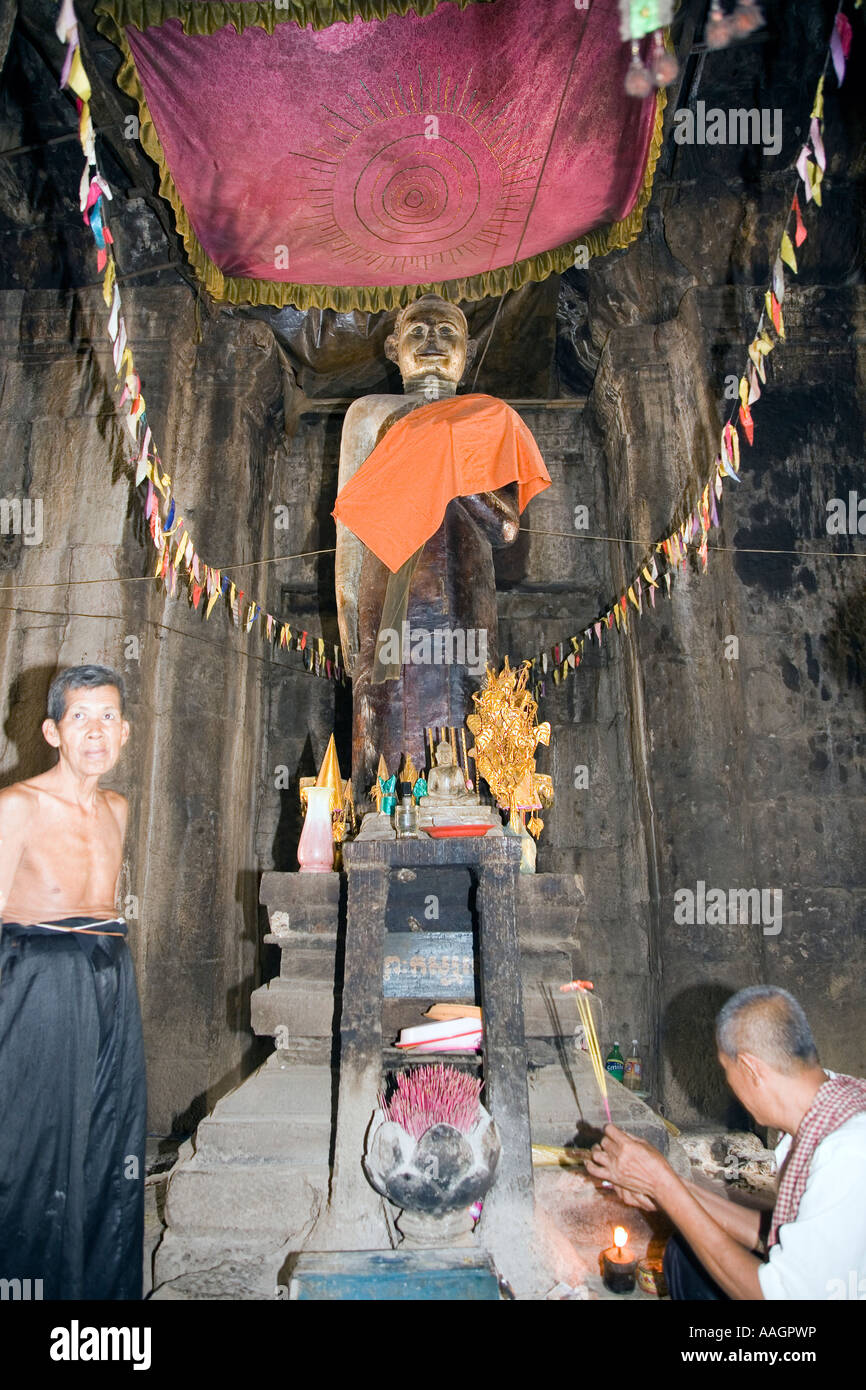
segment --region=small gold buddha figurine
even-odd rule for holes
[[[376,778],[373,785],[369,790],[369,796],[375,802],[377,814],[382,812],[382,801],[385,794],[383,788],[382,783],[387,783],[389,775],[383,756],[380,754]]]
[[[427,779],[428,795],[431,802],[440,801],[452,801],[458,798],[467,798],[468,794],[463,772],[455,763],[451,742],[443,738],[436,747],[436,764],[431,770]]]

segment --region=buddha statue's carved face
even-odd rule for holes
[[[460,309],[435,295],[425,295],[401,312],[385,345],[386,355],[399,366],[405,389],[421,386],[432,377],[450,385],[455,390],[474,354],[474,343],[469,343],[466,320]]]
[[[436,745],[435,761],[437,766],[444,769],[453,766],[454,762],[452,747],[447,740],[442,740]]]

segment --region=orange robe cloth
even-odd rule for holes
[[[358,537],[394,574],[441,526],[448,503],[454,498],[497,490],[517,481],[520,513],[535,495],[550,485],[550,477],[532,434],[516,412],[503,401],[481,393],[435,401],[413,411],[394,424],[337,497],[332,515]]]

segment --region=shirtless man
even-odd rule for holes
[[[127,816],[126,798],[99,786],[99,778],[113,769],[130,732],[123,715],[124,685],[117,673],[101,666],[80,666],[62,672],[51,685],[42,735],[60,756],[51,770],[0,791],[0,1275],[0,1279],[41,1281],[41,1297],[69,1299],[134,1299],[141,1298],[145,1124],[144,1060],[139,1007],[125,924],[115,908]]]

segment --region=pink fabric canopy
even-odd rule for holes
[[[178,20],[126,34],[165,160],[198,241],[224,276],[329,286],[417,285],[477,276],[548,251],[625,217],[633,209],[644,180],[656,112],[655,97],[635,101],[622,88],[630,52],[620,39],[617,0],[593,0],[587,9],[576,9],[573,0],[495,0],[462,8],[444,2],[433,13],[338,24],[321,31],[281,22],[273,30],[226,27],[210,35],[185,34]]]

